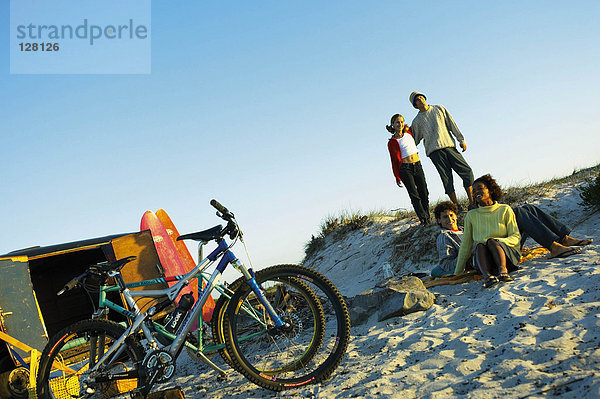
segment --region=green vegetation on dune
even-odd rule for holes
[[[312,235],[310,240],[305,245],[305,260],[311,257],[324,248],[328,237],[334,241],[341,240],[344,236],[353,231],[365,228],[374,223],[383,222],[401,221],[405,219],[417,220],[415,213],[411,211],[395,211],[373,210],[367,212],[342,210],[335,215],[329,215],[321,222],[319,232],[316,236]],[[567,183],[590,183],[578,188],[584,207],[600,210],[600,164],[592,167],[574,171],[571,175],[552,179],[540,183],[509,187],[503,187],[504,195],[501,202],[513,206],[521,205],[531,198],[537,196],[544,196],[555,186]],[[433,226],[423,229],[415,225],[398,234],[394,241],[395,249],[394,257],[396,261],[416,260],[432,251],[431,245],[435,246],[435,240],[414,240],[416,235],[426,234],[435,236],[439,230]],[[444,198],[437,201],[430,206],[431,214],[437,204],[448,199]],[[468,206],[467,198],[458,198],[464,208]],[[465,214],[459,214],[459,224],[461,224]],[[423,246],[417,243],[423,241]],[[414,244],[420,247],[414,249]]]
[[[582,201],[581,205],[591,209],[600,210],[600,173],[598,173],[594,182],[586,186],[580,187],[578,188]]]

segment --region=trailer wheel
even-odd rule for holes
[[[28,398],[29,378],[29,370],[23,367],[20,367],[0,374],[0,396],[13,399],[23,399]]]

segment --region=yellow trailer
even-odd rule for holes
[[[0,256],[0,301],[1,315],[0,330],[3,334],[0,339],[0,397],[14,399],[26,398],[28,393],[18,389],[24,380],[30,378],[26,372],[30,364],[35,365],[31,358],[42,352],[49,338],[65,327],[78,321],[90,318],[99,300],[82,289],[74,289],[59,297],[57,293],[68,281],[84,272],[88,266],[103,261],[112,261],[129,256],[137,256],[136,260],[127,264],[122,271],[125,281],[130,282],[164,277],[164,271],[160,262],[149,230],[141,232],[122,234],[44,247],[35,247],[11,252]],[[142,287],[138,289],[156,289],[167,288],[166,283]],[[120,322],[126,320],[115,314],[109,314],[110,319]]]

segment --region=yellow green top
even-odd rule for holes
[[[514,213],[509,205],[495,203],[490,206],[479,207],[468,212],[464,220],[464,232],[462,241],[458,255],[454,275],[463,274],[466,263],[472,252],[474,242],[484,244],[492,237],[519,251],[520,238],[521,238]]]

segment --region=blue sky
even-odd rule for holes
[[[406,191],[395,186],[386,145],[389,134],[385,129],[391,115],[399,111],[409,123],[416,113],[407,100],[411,90],[424,91],[430,104],[444,104],[466,137],[468,149],[464,155],[477,176],[490,172],[503,185],[525,184],[571,173],[574,169],[598,164],[600,122],[597,116],[599,84],[600,3],[596,1],[416,2],[393,1],[295,2],[152,2],[151,75],[10,75],[9,36],[9,1],[0,4],[1,39],[0,44],[0,134],[3,228],[0,234],[0,253],[34,245],[47,245],[136,230],[145,210],[167,209],[181,233],[205,229],[219,222],[208,202],[215,197],[237,214],[256,267],[301,261],[304,246],[326,215],[348,210],[412,208]],[[421,145],[420,150],[432,201],[444,195],[439,178]]]

